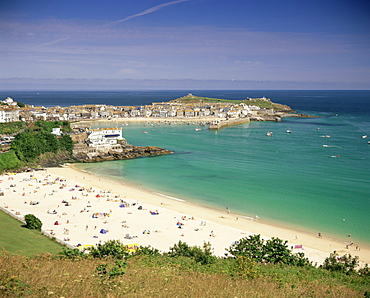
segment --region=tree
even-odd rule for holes
[[[41,231],[42,224],[41,220],[36,217],[35,216],[31,214],[26,214],[24,218],[26,222],[26,228],[33,229],[38,230],[36,231]]]
[[[11,144],[12,149],[14,149],[17,156],[19,160],[27,162],[32,161],[37,157],[40,155],[41,151],[40,144],[34,134],[30,134],[25,132],[20,132],[22,133],[17,134]]]
[[[245,237],[230,246],[229,250],[227,251],[235,257],[245,257],[260,263],[274,263],[272,264],[280,263],[299,266],[306,266],[312,263],[306,258],[304,258],[304,254],[292,254],[287,245],[287,241],[284,241],[278,238],[272,238],[266,241],[261,239],[260,235],[250,235],[249,237]]]
[[[236,242],[229,247],[228,252],[234,256],[241,256],[249,258],[254,260],[258,262],[263,262],[264,258],[264,244],[259,234],[257,235],[251,235],[247,237],[245,237]]]
[[[70,135],[63,134],[58,140],[59,142],[59,146],[61,150],[64,150],[70,152],[68,153],[72,153],[74,145],[73,144],[72,137],[71,139]]]
[[[288,249],[287,245],[287,241],[284,241],[278,238],[274,238],[267,240],[265,245],[264,248],[264,256],[265,260],[269,263],[283,263],[292,264],[294,260],[295,256],[290,253],[292,252]]]
[[[40,132],[35,135],[40,143],[40,149],[41,153],[50,152],[57,153],[59,149],[59,143],[55,135],[45,132]]]

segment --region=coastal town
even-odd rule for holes
[[[150,105],[128,106],[117,106],[102,104],[79,105],[66,107],[58,106],[50,107],[27,105],[16,101],[9,97],[1,101],[0,112],[0,123],[14,122],[19,121],[26,123],[31,123],[38,120],[49,121],[70,121],[73,132],[69,133],[74,144],[73,153],[74,158],[86,162],[93,162],[106,160],[125,159],[135,158],[139,156],[154,156],[174,153],[167,150],[153,146],[141,147],[129,145],[122,135],[122,128],[114,122],[127,120],[144,121],[163,121],[167,123],[174,121],[196,122],[211,129],[219,129],[252,121],[280,121],[282,117],[306,117],[307,115],[298,114],[289,107],[284,105],[274,103],[268,98],[248,98],[238,101],[199,97],[190,93],[185,96],[166,102],[155,102]],[[9,149],[13,135],[1,135],[1,145],[3,151]],[[107,121],[107,128],[92,129],[88,124],[92,121]],[[55,128],[51,133],[58,137],[62,135],[60,128]]]
[[[280,118],[288,116],[294,112],[288,107],[283,105],[273,104],[269,98],[248,98],[242,101],[230,101],[214,100],[195,96],[190,93],[188,95],[168,102],[157,102],[150,105],[128,106],[115,106],[103,104],[67,106],[69,107],[57,106],[50,107],[27,105],[18,105],[16,101],[9,97],[1,101],[0,112],[0,122],[24,121],[28,122],[36,120],[55,121],[69,121],[73,122],[85,120],[107,120],[135,118],[192,119],[213,118],[215,122],[227,119],[243,119],[249,121],[259,121],[268,120],[279,121]],[[265,108],[261,103],[263,103],[270,108]]]

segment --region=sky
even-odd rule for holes
[[[370,89],[370,1],[356,0],[172,0],[0,0],[0,86],[1,90],[94,90],[195,89],[239,89],[251,90],[274,89]]]

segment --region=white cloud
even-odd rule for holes
[[[159,10],[164,7],[184,2],[191,1],[189,0],[177,0],[175,1],[167,2],[145,10],[141,12],[127,17],[123,19],[112,22],[107,24],[108,25],[112,24],[117,23],[125,22],[131,19],[146,15],[154,12]]]

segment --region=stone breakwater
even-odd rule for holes
[[[100,151],[93,154],[86,152],[81,152],[75,153],[73,157],[81,162],[89,163],[96,162],[106,161],[121,160],[133,159],[143,157],[151,157],[170,154],[174,153],[173,151],[154,146],[147,146],[145,147],[128,145],[120,151],[112,150],[105,152]]]
[[[225,127],[237,125],[252,121],[281,121],[281,117],[279,116],[268,116],[266,115],[262,117],[261,116],[249,117],[233,119],[222,120],[220,121],[214,122],[209,125],[209,129],[214,130],[221,129]]]
[[[311,116],[306,114],[294,113],[281,113],[274,115],[258,115],[250,117],[231,119],[221,120],[215,121],[210,123],[209,128],[209,129],[214,130],[216,130],[221,129],[225,127],[237,125],[252,121],[277,121],[277,122],[281,121],[281,118],[288,117],[310,118],[316,118],[316,116]]]

